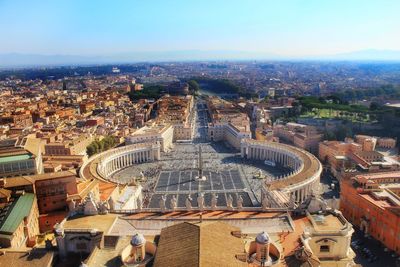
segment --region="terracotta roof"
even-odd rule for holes
[[[8,178],[4,178],[5,188],[10,188],[19,186],[30,185],[34,184],[36,181],[54,179],[73,176],[77,178],[79,178],[78,177],[75,170],[69,170],[67,171],[58,172],[52,173],[47,173],[35,175],[27,176],[19,176]]]
[[[108,200],[108,199],[117,186],[117,185],[111,183],[103,182],[99,182],[100,199],[101,201],[105,201]]]
[[[236,255],[245,253],[244,244],[240,238],[234,237],[231,232],[240,230],[237,228],[221,222],[205,222],[193,224],[185,222],[185,223],[178,224],[162,229],[160,238],[154,263],[154,267],[195,266],[224,266],[228,267],[235,266],[247,266],[249,265],[236,259]]]
[[[33,179],[29,176],[18,176],[20,177],[4,178],[4,188],[11,188],[16,187],[29,185],[33,185],[35,180]]]
[[[0,198],[7,198],[7,199],[11,197],[11,191],[3,188],[0,188]]]
[[[75,200],[84,199],[93,188],[98,185],[99,180],[91,179],[93,180],[85,181],[81,182],[77,184],[78,193],[76,194],[70,195],[67,197],[67,201],[74,199]]]

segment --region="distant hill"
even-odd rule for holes
[[[317,59],[324,60],[334,60],[357,61],[368,61],[366,60],[375,61],[400,61],[400,50],[383,50],[369,49],[367,50],[363,50],[345,53],[343,53],[327,56],[322,56],[317,58]]]
[[[218,50],[193,50],[171,51],[152,51],[142,52],[120,53],[111,55],[97,56],[63,55],[17,54],[19,53],[0,54],[0,67],[17,67],[46,66],[69,65],[98,64],[133,63],[140,62],[185,61],[208,60],[279,60],[285,61],[296,60],[318,60],[341,61],[362,61],[366,60],[381,61],[400,61],[400,50],[377,50],[372,49],[332,55],[320,56],[290,57],[281,56],[271,53],[240,51]]]
[[[212,60],[242,60],[265,59],[270,59],[277,60],[283,58],[276,55],[263,53],[240,51],[219,51],[215,50],[211,51],[195,50],[183,50],[181,51],[165,51],[121,53],[117,54],[101,56],[58,55],[23,54],[14,53],[8,54],[0,54],[0,67],[42,66],[53,65],[71,65],[94,64],[121,63],[152,62],[179,61]]]

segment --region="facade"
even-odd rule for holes
[[[305,229],[301,238],[304,245],[305,249],[311,251],[314,256],[319,260],[321,266],[340,266],[345,267],[354,265],[355,254],[350,247],[351,238],[354,231],[351,224],[344,218],[342,214],[334,212],[330,212],[321,214],[311,214],[307,212],[307,217],[309,220],[310,226]]]
[[[34,174],[41,173],[43,169],[42,162],[42,158],[41,154],[35,155],[26,149],[14,147],[8,147],[0,149],[0,177],[10,177],[24,175],[29,175]]]
[[[318,152],[318,147],[319,143],[323,138],[323,134],[318,131],[316,127],[302,124],[294,123],[288,123],[285,125],[277,125],[273,127],[274,136],[280,138],[278,139],[282,141],[291,144],[315,154]]]
[[[366,235],[370,235],[388,248],[398,253],[400,252],[400,172],[392,172],[356,175],[350,179],[341,181],[341,187],[340,208],[344,215],[352,223],[361,229]]]
[[[174,126],[174,141],[183,141],[192,140],[194,136],[194,123],[192,120],[190,123],[190,121],[187,123],[175,123]]]
[[[174,139],[174,132],[175,132],[174,128],[170,123],[165,125],[161,125],[145,126],[141,128],[136,131],[131,135],[126,137],[125,140],[127,145],[145,143],[149,143],[160,144],[161,148],[161,151],[165,152],[172,148]]]
[[[358,135],[357,139],[359,143],[353,141],[352,139],[348,139],[344,142],[336,141],[324,141],[319,144],[319,158],[332,173],[335,177],[339,179],[355,175],[355,173],[370,172],[380,172],[398,170],[400,167],[400,163],[394,158],[385,158],[380,152],[373,150],[375,142],[368,138],[362,138]]]
[[[52,142],[45,145],[45,154],[49,156],[59,156],[82,155],[86,155],[86,149],[89,144],[94,140],[93,136],[86,134],[81,134],[83,135],[76,136],[72,138],[65,137],[64,139],[56,142]]]
[[[396,147],[397,140],[393,138],[383,137],[376,137],[365,135],[356,135],[355,137],[355,141],[360,144],[361,144],[366,147],[366,149],[363,150],[367,150],[367,146],[368,147],[370,147],[368,151],[372,151],[376,148],[392,149]]]
[[[249,128],[237,127],[231,123],[217,123],[213,124],[209,124],[208,128],[208,139],[212,141],[224,141],[228,143],[232,147],[238,150],[240,149],[240,145],[242,140],[249,138],[251,138],[251,133]]]
[[[240,107],[216,97],[209,97],[206,103],[209,114],[211,118],[211,123],[208,124],[207,131],[207,136],[208,140],[213,141],[224,141],[232,147],[238,150],[240,149],[240,145],[242,140],[246,138],[251,138],[250,123],[249,117],[244,111],[240,111]]]
[[[393,138],[378,138],[377,142],[377,146],[383,148],[395,148],[397,144],[397,140]]]
[[[0,246],[5,247],[18,248],[28,246],[33,246],[36,242],[36,235],[39,234],[39,227],[38,218],[39,214],[35,195],[32,193],[23,193],[19,196],[15,200],[7,203],[0,211]]]
[[[41,215],[39,219],[40,228],[41,232],[49,231],[56,223],[61,222],[68,212],[69,203],[67,201],[68,195],[73,195],[78,193],[77,182],[77,176],[75,171],[66,171],[62,172],[37,175],[31,177],[35,182],[35,191],[36,193],[39,211]]]

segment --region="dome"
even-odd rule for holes
[[[132,246],[138,246],[143,245],[146,241],[146,240],[142,234],[135,234],[132,238],[130,243],[131,243]]]
[[[263,231],[262,233],[258,234],[256,238],[256,242],[263,244],[265,244],[269,242],[269,238],[270,239],[268,234],[267,233]]]

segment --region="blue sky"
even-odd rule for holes
[[[249,51],[291,56],[325,55],[367,49],[377,49],[400,50],[400,0],[278,0],[193,0],[108,0],[34,0],[0,0],[0,53],[66,54],[71,55],[105,55],[128,52],[150,51],[203,50],[228,50]]]

